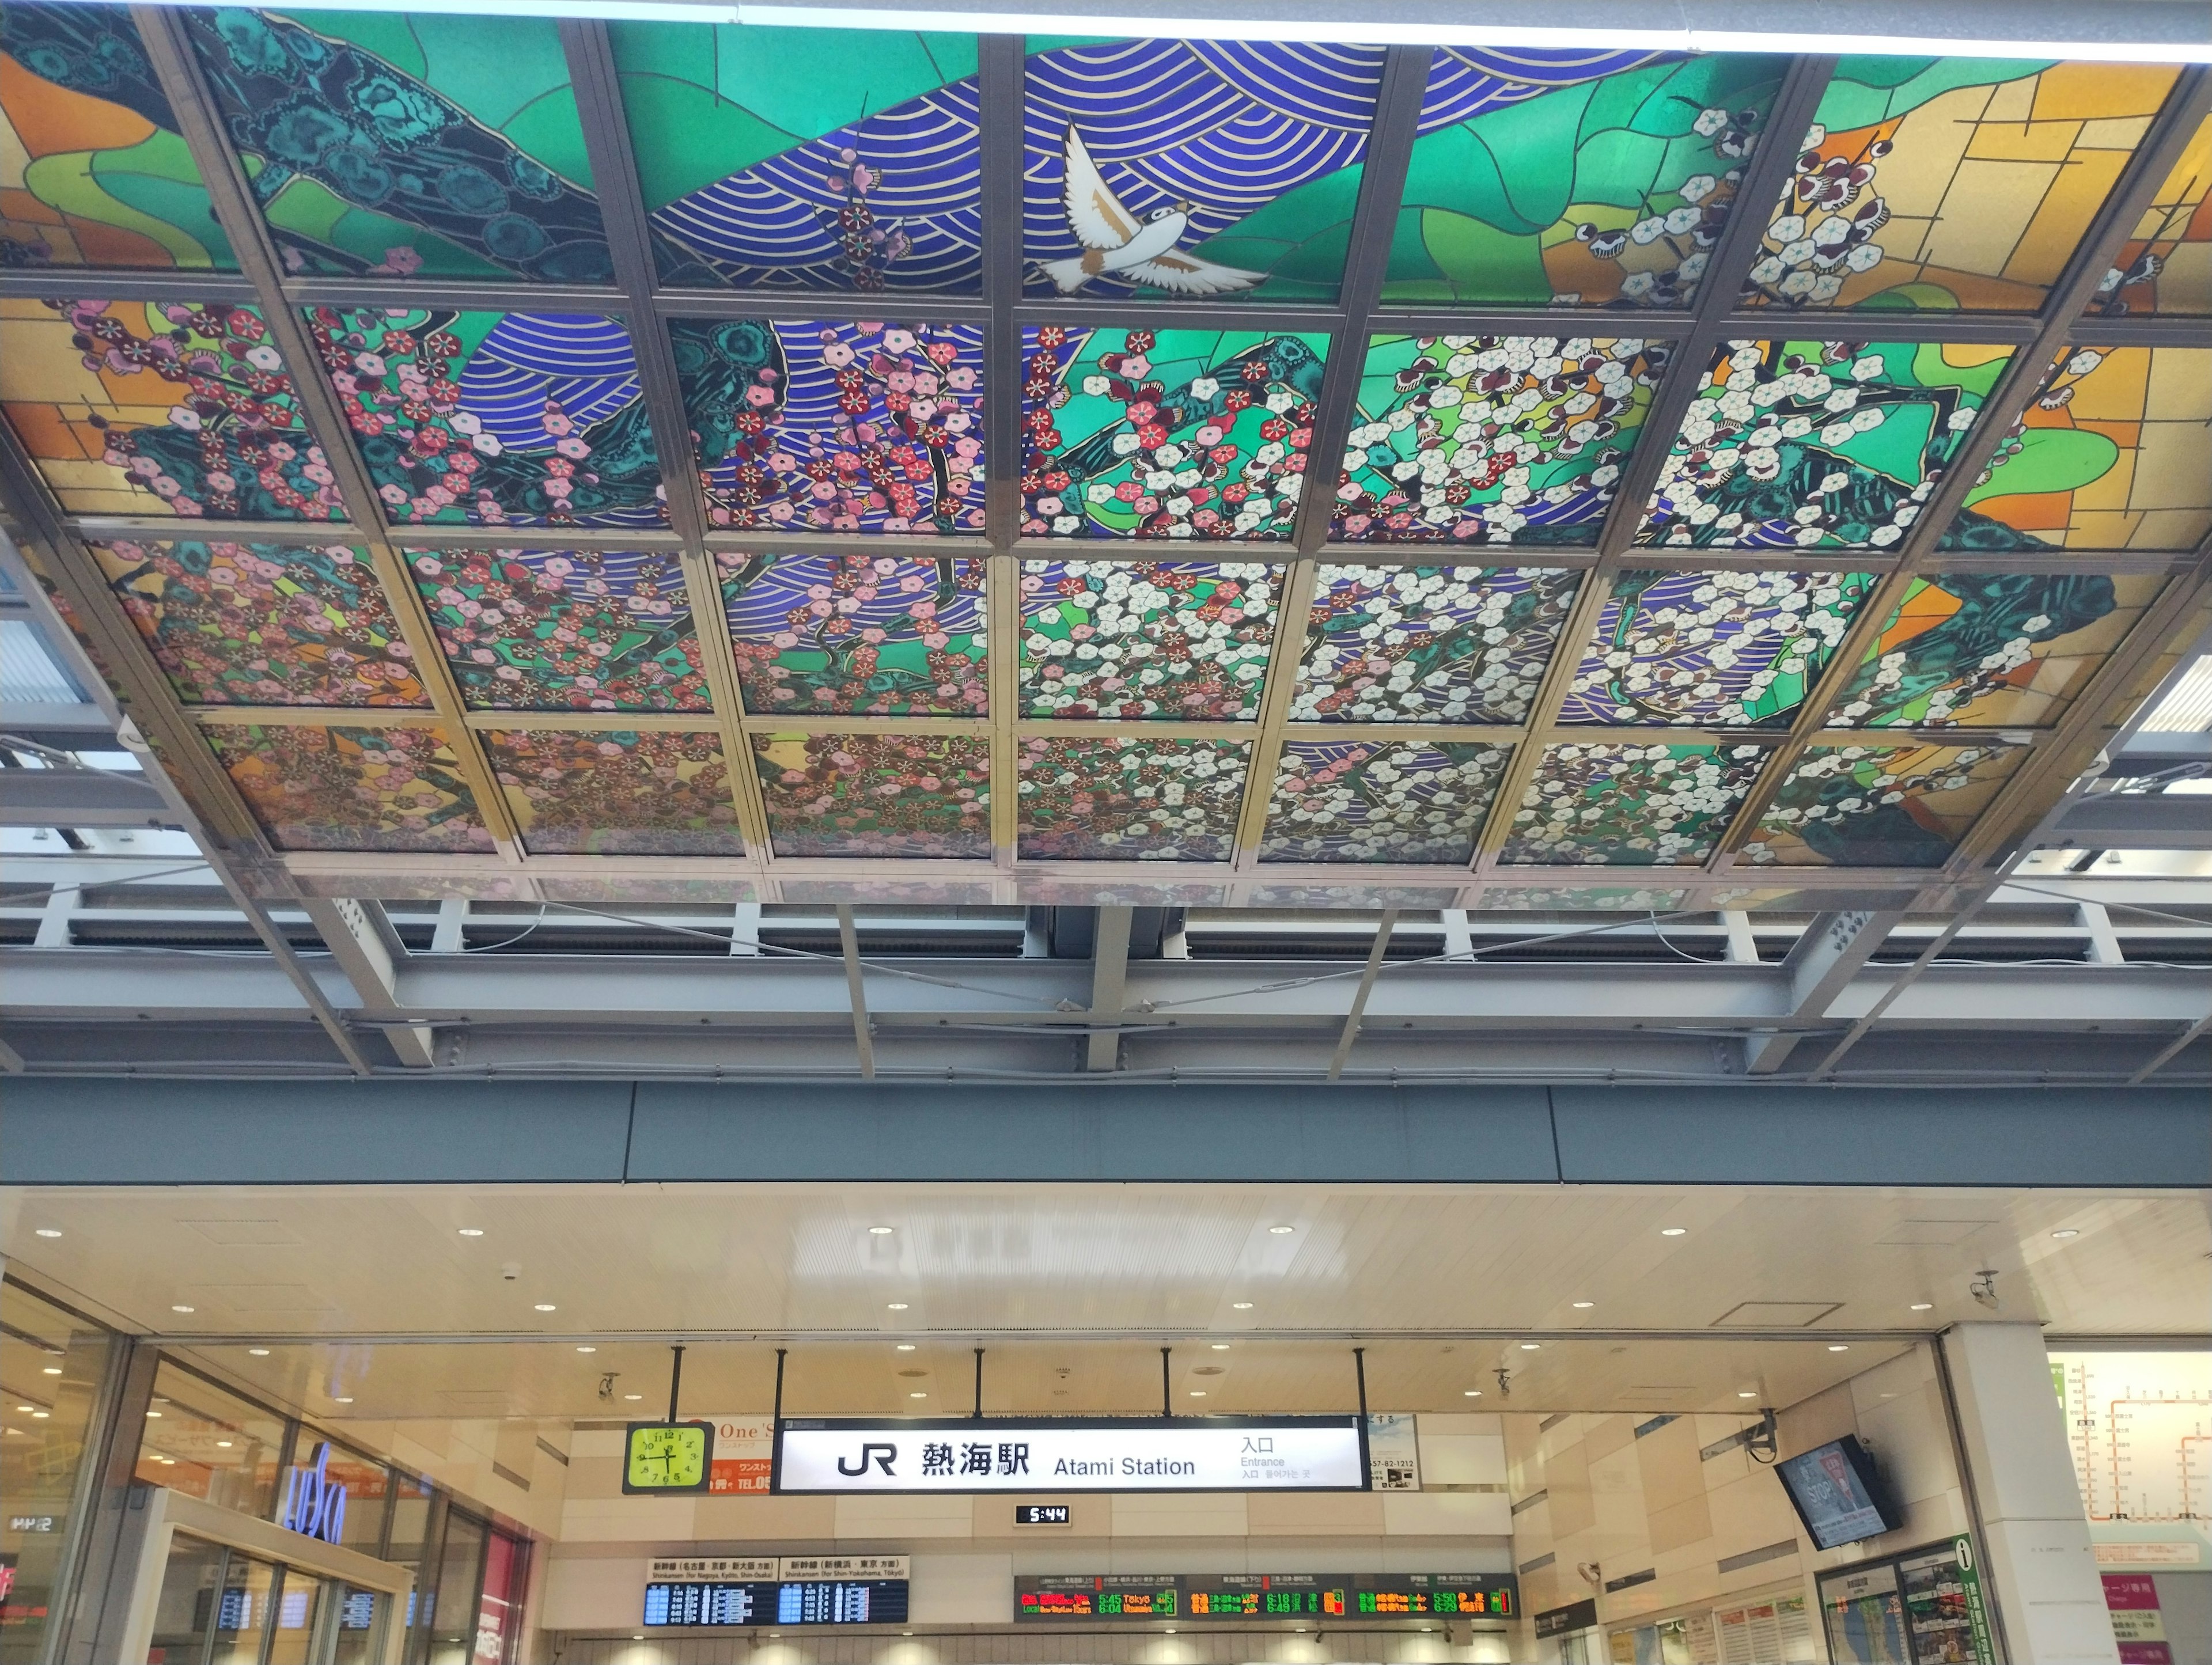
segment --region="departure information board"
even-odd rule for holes
[[[764,1580],[757,1581],[656,1580],[646,1585],[642,1621],[646,1626],[798,1626],[904,1623],[908,1613],[908,1583],[905,1579],[872,1580]]]
[[[1270,1619],[1333,1617],[1375,1619],[1507,1618],[1517,1615],[1517,1582],[1511,1574],[1473,1574],[1079,1575],[1017,1577],[1015,1617],[1021,1620]]]

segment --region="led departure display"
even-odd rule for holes
[[[904,1579],[875,1580],[788,1580],[732,1582],[654,1581],[646,1585],[642,1621],[645,1626],[796,1626],[900,1623],[908,1618],[908,1583]]]
[[[1015,1617],[1021,1620],[1244,1619],[1346,1618],[1374,1619],[1510,1618],[1517,1614],[1517,1582],[1511,1574],[1370,1574],[1075,1575],[1017,1577]]]

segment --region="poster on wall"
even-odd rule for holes
[[[1833,1665],[1904,1665],[1908,1659],[1901,1602],[1895,1569],[1888,1564],[1874,1564],[1820,1578],[1819,1590],[1823,1619]]]
[[[2102,1574],[2104,1597],[2122,1665],[2174,1665],[2172,1647],[2166,1632],[2156,1583],[2151,1574]]]
[[[1774,1662],[1787,1662],[1789,1665],[1808,1665],[1817,1658],[1805,1597],[1798,1594],[1747,1602],[1716,1611],[1715,1616],[1719,1665],[1774,1665]]]
[[[1994,1642],[1972,1540],[1963,1534],[1943,1543],[1912,1549],[1893,1558],[1824,1576],[1819,1581],[1820,1601],[1835,1665],[1996,1665]]]
[[[1367,1418],[1367,1437],[1371,1490],[1418,1492],[1421,1486],[1416,1422],[1412,1413],[1372,1413]]]

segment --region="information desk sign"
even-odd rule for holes
[[[1141,1620],[1175,1617],[1197,1621],[1345,1618],[1370,1619],[1506,1619],[1518,1615],[1517,1582],[1511,1574],[1364,1574],[1078,1575],[1019,1577],[1016,1579],[1016,1619],[1041,1621]]]
[[[1356,1416],[1255,1418],[830,1420],[787,1419],[778,1424],[772,1490],[784,1493],[1355,1491],[1370,1489],[1362,1419]]]

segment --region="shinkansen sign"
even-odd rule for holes
[[[772,1490],[783,1493],[1028,1492],[1176,1491],[1353,1491],[1368,1489],[1369,1469],[1359,1417],[1036,1419],[783,1420],[777,1427]]]

